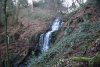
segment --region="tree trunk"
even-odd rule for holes
[[[5,20],[5,24],[6,22],[5,28],[6,40],[6,56],[5,63],[5,67],[9,67],[9,58],[8,45],[9,45],[8,38],[7,25],[8,27],[7,22],[8,24],[7,19],[7,11],[6,13],[7,9],[6,11],[7,4],[7,0],[5,0],[4,3],[4,10]]]

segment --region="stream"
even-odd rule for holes
[[[47,52],[49,48],[50,48],[52,44],[51,41],[53,38],[52,36],[54,32],[58,31],[61,27],[63,23],[62,18],[60,17],[56,17],[53,22],[51,26],[50,27],[49,31],[47,31],[47,32],[40,35],[39,44],[40,48],[40,52],[42,52],[38,55],[40,55],[44,52]],[[30,63],[31,63],[32,56],[30,56],[26,61],[18,66],[19,67],[30,67]]]

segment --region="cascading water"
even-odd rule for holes
[[[52,42],[50,42],[52,38],[51,39],[52,33],[53,33],[58,30],[59,30],[60,26],[61,28],[62,22],[61,18],[57,17],[54,21],[51,27],[50,31],[49,31],[46,33],[45,33],[44,37],[42,33],[40,39],[41,44],[40,45],[42,46],[41,49],[42,52],[46,52],[50,47],[50,43]]]
[[[62,19],[59,17],[57,17],[53,22],[52,26],[51,26],[49,31],[40,35],[39,44],[41,53],[45,52],[50,48],[51,44],[52,37],[53,33],[59,30],[63,23]],[[29,57],[25,62],[19,65],[19,67],[30,67],[31,59],[33,58]],[[40,53],[39,55],[41,55]]]

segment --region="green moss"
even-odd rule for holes
[[[91,58],[85,57],[75,57],[71,58],[72,61],[81,62],[88,62],[92,59]]]
[[[100,64],[100,54],[96,56],[93,58],[94,65],[95,64]]]
[[[100,54],[98,54],[94,57],[90,57],[92,58],[86,57],[80,57],[82,56],[78,57],[75,57],[71,58],[72,61],[77,62],[88,62],[89,66],[90,67],[99,67],[100,65]]]
[[[100,65],[100,54],[97,54],[95,57],[94,56],[90,62],[89,67],[99,67]]]

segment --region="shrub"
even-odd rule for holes
[[[94,24],[86,23],[82,23],[79,25],[80,29],[79,27],[81,33],[82,32],[96,32],[100,31],[100,22],[98,22]]]
[[[77,46],[75,44],[85,40],[86,41],[90,41],[94,39],[94,36],[89,34],[88,35],[84,33],[83,34],[81,33],[77,33],[76,35],[72,36],[73,35],[67,36],[63,39],[65,40],[59,42],[54,46],[46,52],[41,55],[39,59],[35,59],[36,61],[33,60],[31,67],[32,66],[37,65],[35,66],[40,65],[41,65],[45,67],[47,65],[54,62],[55,63],[57,63],[57,61],[54,61],[58,59],[52,60],[53,59],[54,59],[56,54],[58,54],[62,52],[65,48],[67,48],[66,51],[68,51],[72,50],[71,46]],[[72,43],[73,43],[73,44],[72,45]],[[68,47],[69,47],[69,48],[68,49]],[[48,63],[47,64],[47,62],[48,62]]]
[[[96,24],[94,24],[93,28],[92,28],[94,32],[96,32],[100,31],[100,22],[96,22]]]
[[[73,32],[73,28],[72,27],[68,27],[65,31],[65,35],[69,35]]]
[[[86,32],[91,31],[91,29],[92,25],[89,23],[81,23],[79,27],[80,27],[79,30],[80,28],[80,32]]]

